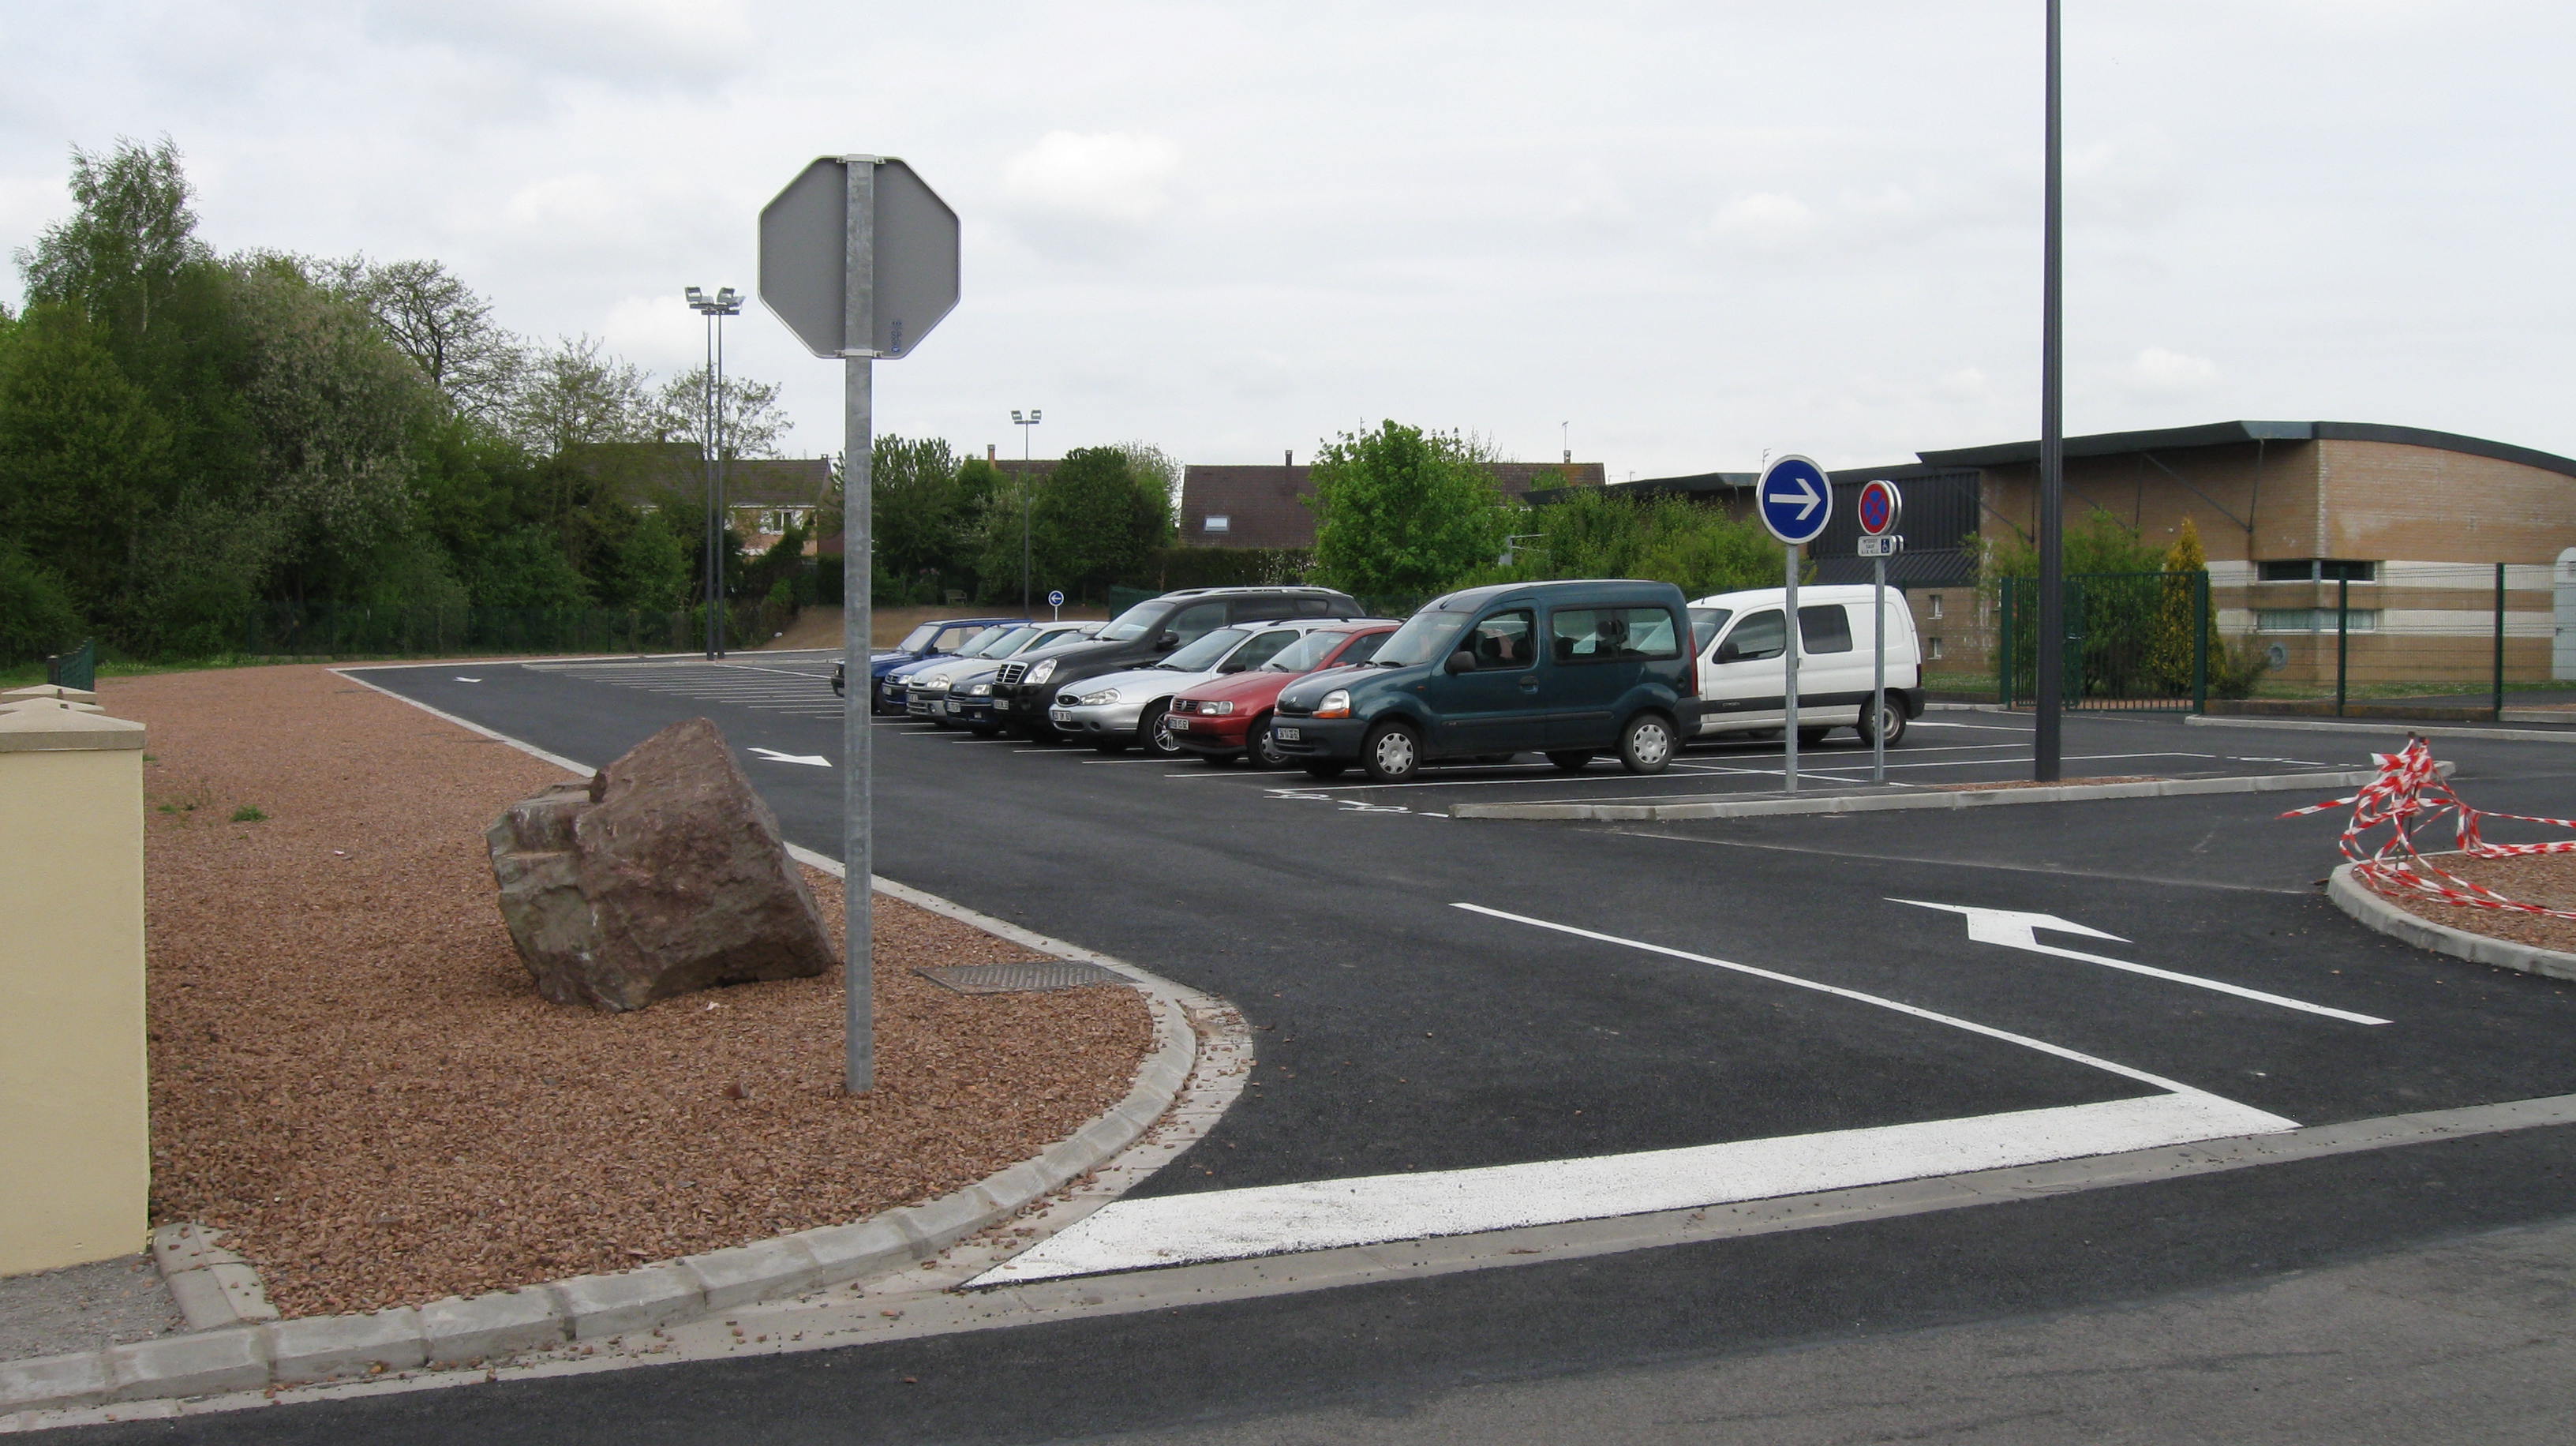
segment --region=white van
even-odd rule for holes
[[[1802,746],[1820,740],[1836,727],[1855,727],[1866,741],[1873,726],[1884,727],[1887,744],[1895,745],[1923,707],[1919,642],[1901,591],[1886,588],[1879,622],[1873,620],[1869,585],[1821,585],[1800,587],[1799,733]],[[1779,730],[1784,726],[1786,695],[1783,612],[1785,588],[1773,587],[1712,595],[1690,603],[1702,707],[1698,739]],[[1885,695],[1873,718],[1863,716],[1873,685],[1873,644],[1881,626],[1886,630]]]

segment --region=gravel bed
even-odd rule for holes
[[[2159,775],[2121,775],[2065,778],[2054,781],[2023,780],[1992,782],[1978,782],[1923,786],[1919,791],[1934,792],[1998,791],[2019,789],[2122,784],[2163,780]]]
[[[2447,853],[2427,856],[2438,867],[2455,876],[2484,886],[2515,900],[2561,910],[2576,910],[2576,854],[2533,855],[2496,859],[2482,859]],[[2576,921],[2528,914],[2518,911],[2447,904],[2411,896],[2385,895],[2399,907],[2424,919],[2459,930],[2544,949],[2576,953]]]
[[[184,1319],[148,1252],[105,1261],[42,1272],[0,1277],[0,1362],[106,1347],[141,1340],[185,1329]]]
[[[261,1270],[270,1300],[286,1315],[360,1311],[621,1268],[868,1215],[939,1196],[1043,1150],[1122,1098],[1153,1035],[1143,998],[1121,985],[1022,995],[960,997],[914,975],[915,967],[1027,958],[1026,949],[881,896],[876,903],[877,1088],[862,1099],[840,1093],[840,977],[731,986],[616,1016],[541,1000],[502,926],[481,829],[506,804],[564,776],[550,766],[309,665],[103,680],[102,705],[152,728],[145,772],[155,1220],[207,1223]],[[840,928],[839,883],[808,871],[829,923]]]

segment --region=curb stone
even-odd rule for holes
[[[2369,722],[2352,720],[2306,719],[2253,716],[2192,714],[2183,721],[2190,726],[2270,728],[2300,731],[2356,732],[2478,739],[2496,741],[2576,743],[2576,728],[2547,730],[2529,728],[2475,727],[2410,724],[2403,721]]]
[[[1167,1158],[1210,1128],[1234,1091],[1219,1089],[1219,1104],[1178,1117],[1172,1107],[1202,1069],[1239,1071],[1251,1053],[1249,1037],[1231,1006],[1120,960],[1058,941],[879,877],[874,890],[1061,958],[1095,964],[1118,974],[1146,996],[1158,1038],[1125,1097],[1065,1140],[945,1197],[871,1217],[638,1268],[367,1314],[279,1319],[260,1291],[256,1272],[200,1225],[171,1225],[155,1230],[153,1252],[168,1278],[207,1277],[190,1290],[211,1318],[189,1314],[190,1332],[92,1352],[0,1363],[0,1419],[12,1427],[42,1412],[119,1402],[202,1396],[411,1370],[485,1363],[507,1355],[679,1323],[748,1304],[905,1271],[1077,1181],[1160,1129],[1157,1146]],[[838,875],[838,861],[791,845],[798,860]]]
[[[2327,773],[2160,780],[2113,784],[2080,784],[1967,791],[1843,794],[1725,800],[1672,804],[1541,803],[1459,804],[1449,809],[1452,818],[1608,821],[1661,821],[1758,816],[1957,809],[2109,799],[2202,795],[2346,787],[2370,783],[2380,775],[2376,768]]]
[[[2352,877],[2352,864],[2338,866],[2329,877],[2328,894],[2337,907],[2369,928],[2424,949],[2472,961],[2563,980],[2576,980],[2576,954],[2530,946],[2470,932],[2422,918],[2372,890]]]

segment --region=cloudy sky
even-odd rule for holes
[[[13,61],[0,101],[0,249],[22,246],[64,211],[67,149],[170,134],[184,150],[213,245],[442,259],[528,334],[588,333],[663,374],[695,364],[704,338],[682,287],[753,284],[756,210],[813,155],[862,150],[907,157],[965,219],[965,300],[911,358],[877,367],[880,427],[1017,451],[1011,408],[1044,408],[1037,451],[1141,437],[1192,461],[1264,461],[1382,417],[1483,434],[1504,457],[1602,460],[1615,477],[1755,466],[1766,448],[1852,464],[2037,433],[2040,0],[1648,4],[806,4],[727,0],[406,0],[334,4],[0,4]],[[2576,455],[2571,87],[2576,7],[2472,0],[2067,0],[2070,432],[2250,417],[2376,421],[2442,428]],[[728,333],[732,367],[782,384],[800,453],[838,448],[838,378],[754,307]]]

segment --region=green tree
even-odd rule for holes
[[[1030,520],[1037,571],[1036,585],[1090,593],[1139,568],[1148,555],[1170,539],[1172,528],[1169,499],[1160,476],[1138,474],[1125,450],[1117,447],[1089,447],[1069,451],[1037,491]]]
[[[58,579],[36,564],[15,541],[0,535],[0,667],[63,651],[77,644],[85,626]]]
[[[526,344],[492,320],[492,304],[434,260],[403,260],[379,264],[360,257],[333,264],[334,282],[368,311],[385,335],[414,363],[429,383],[461,414],[489,424],[498,424],[521,385],[528,361]]]
[[[888,434],[874,439],[871,464],[872,534],[876,563],[894,578],[908,581],[924,574],[961,575],[958,464],[949,443],[936,439],[910,439]]]
[[[708,369],[702,366],[670,379],[653,396],[645,426],[657,440],[696,442],[703,455],[721,445],[722,455],[729,459],[775,456],[778,439],[786,433],[789,423],[777,407],[777,385],[734,375],[724,376],[719,392],[710,392]],[[720,437],[710,427],[721,426]]]
[[[641,369],[605,353],[601,342],[585,336],[561,339],[530,357],[522,382],[507,408],[507,425],[518,443],[532,453],[553,457],[581,445],[656,439],[658,415]]]
[[[209,259],[210,252],[194,235],[196,220],[178,149],[167,135],[152,148],[122,137],[105,157],[73,147],[70,187],[76,207],[73,217],[44,231],[33,248],[16,252],[30,303],[53,302],[74,306],[139,338],[150,331],[156,306],[177,292],[182,272]]]
[[[1436,593],[1493,561],[1510,527],[1509,506],[1487,467],[1484,450],[1454,433],[1433,433],[1387,420],[1375,431],[1345,434],[1321,447],[1311,474],[1315,488],[1309,504],[1319,517],[1315,560],[1323,580],[1354,593],[1382,595]]]

